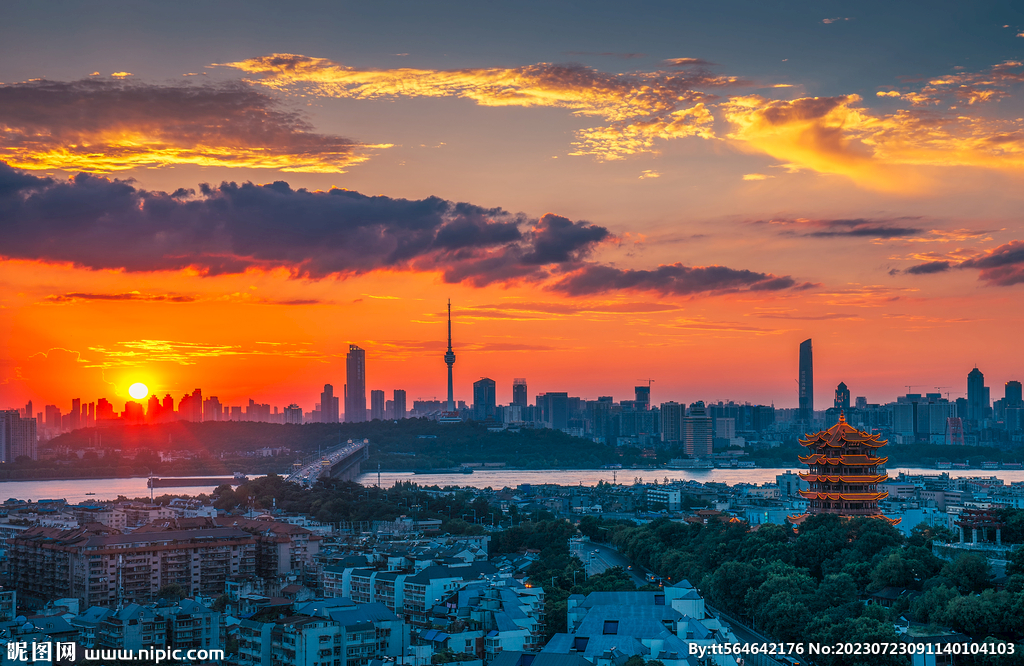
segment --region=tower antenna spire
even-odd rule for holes
[[[455,355],[452,349],[451,322],[451,302],[448,298],[448,346],[446,354],[444,356],[444,360],[448,368],[448,379],[447,412],[451,413],[455,411],[453,384],[453,365],[456,359]]]

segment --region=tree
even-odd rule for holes
[[[173,583],[171,584],[165,585],[158,590],[157,598],[175,602],[179,601],[187,597],[187,593],[179,584]]]
[[[942,575],[954,584],[961,593],[979,592],[990,584],[990,569],[987,559],[977,554],[970,553],[960,555],[952,562],[947,563],[942,570]]]

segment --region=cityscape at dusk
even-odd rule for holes
[[[124,664],[286,666],[1022,666],[1024,661],[1024,4],[1010,0],[923,3],[824,0],[466,2],[38,0],[4,3],[0,18],[0,665]]]
[[[1024,375],[1019,349],[1021,270],[1021,16],[1010,4],[964,13],[955,5],[924,17],[904,6],[746,5],[749,17],[737,28],[732,11],[665,5],[625,16],[598,2],[583,16],[562,8],[544,12],[547,31],[526,30],[527,4],[512,23],[499,19],[508,40],[483,39],[497,9],[388,11],[386,4],[338,10],[324,5],[320,21],[229,3],[203,8],[207,20],[197,27],[159,4],[72,6],[55,18],[31,2],[10,7],[0,68],[2,216],[0,405],[55,404],[77,395],[122,402],[136,381],[176,398],[200,385],[227,404],[314,405],[324,382],[339,384],[349,343],[366,349],[368,389],[404,387],[411,399],[443,398],[444,303],[451,298],[457,323],[456,398],[471,401],[472,381],[495,378],[500,402],[510,402],[511,379],[525,375],[538,392],[565,390],[584,397],[627,393],[643,377],[664,400],[737,400],[797,407],[794,347],[806,337],[817,340],[818,403],[842,380],[871,402],[886,402],[906,385],[962,387],[965,369],[980,366],[996,387]]]

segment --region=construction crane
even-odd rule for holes
[[[908,395],[911,391],[913,389],[911,388],[924,386],[925,385],[904,385],[908,390]]]
[[[953,387],[947,386],[934,386],[935,389],[940,391],[940,395],[942,391],[942,389],[949,389]],[[947,391],[946,391],[946,398],[948,402],[950,393],[951,392]]]

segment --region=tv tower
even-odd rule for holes
[[[448,303],[448,349],[444,356],[444,360],[448,368],[448,382],[447,409],[446,411],[450,413],[455,411],[454,395],[453,388],[453,365],[456,359],[455,355],[452,349],[451,322],[451,307],[449,298]]]

